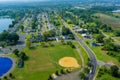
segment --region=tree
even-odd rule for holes
[[[118,77],[119,68],[115,65],[114,65],[112,66],[111,67],[111,72],[114,77]]]
[[[13,77],[12,73],[9,73],[9,77],[12,78],[13,78]]]
[[[0,41],[2,42],[6,42],[8,44],[6,45],[11,45],[16,44],[19,39],[19,35],[15,33],[10,33],[7,31],[2,31],[4,32],[0,33]]]
[[[16,49],[12,52],[18,57],[19,55],[19,53],[18,55],[19,51],[20,50]]]
[[[21,52],[19,57],[23,60],[27,60],[28,57],[27,56],[25,53],[26,52]]]
[[[84,68],[84,72],[88,74],[90,70],[88,69],[90,68],[86,67]]]
[[[86,77],[84,73],[82,71],[79,75],[81,79],[84,79]]]
[[[120,31],[116,31],[114,32],[115,36],[120,36]]]
[[[24,28],[24,27],[25,26],[21,25],[19,26],[22,32],[23,32]]]
[[[7,76],[4,76],[4,79],[7,80]]]
[[[96,37],[96,41],[99,43],[103,43],[104,42],[103,37],[104,39],[104,35],[100,34]]]
[[[62,35],[66,35],[71,34],[71,31],[67,28],[63,26],[62,29]]]
[[[26,40],[26,47],[30,48],[32,44],[30,41],[31,40]]]

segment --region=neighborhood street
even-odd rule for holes
[[[68,27],[68,26],[64,21],[63,19],[62,21],[65,26],[65,27],[69,28],[74,35],[75,39],[79,42],[80,46],[81,44],[82,46],[87,52],[90,58],[90,60],[92,64],[92,73],[89,74],[89,80],[93,80],[95,76],[97,67],[97,60],[95,56],[93,51],[86,45],[82,39],[80,39],[74,31]]]

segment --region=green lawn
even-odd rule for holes
[[[25,53],[29,56],[29,60],[25,62],[24,68],[21,69],[17,68],[17,65],[14,71],[13,72],[14,77],[15,75],[15,80],[39,80],[37,79],[42,80],[40,79],[44,80],[47,80],[50,74],[54,73],[57,69],[58,70],[62,69],[62,67],[58,65],[58,63],[59,59],[66,56],[75,57],[78,61],[78,62],[81,66],[81,59],[80,59],[76,50],[77,49],[73,49],[70,47],[71,46],[58,44],[53,47],[44,48],[42,47],[38,47],[36,48],[31,50],[26,48],[23,50],[21,51],[27,52]],[[10,55],[13,57],[14,57],[14,55]]]
[[[86,67],[88,63],[88,59],[89,57],[87,53],[83,48],[82,46],[79,46],[80,51],[81,51],[84,58],[85,65]]]
[[[84,59],[84,63],[86,67],[87,66],[88,60],[89,57],[87,53],[81,45],[80,46],[78,42],[74,42],[74,45],[77,45],[79,49],[80,50],[82,55]]]
[[[111,16],[101,13],[97,13],[93,15],[98,16],[99,16],[101,21],[104,23],[105,23],[112,26],[113,28],[113,29],[117,30],[118,28],[120,31],[120,19],[118,18],[114,18],[116,17]]]
[[[120,37],[113,37],[116,39],[119,41],[120,41]]]
[[[102,46],[97,46],[95,47],[90,45],[90,40],[88,46],[92,49],[98,59],[107,63],[113,63],[119,66],[120,66],[120,65],[119,61],[115,58],[106,54],[108,52],[106,51],[101,50],[102,48]]]
[[[94,52],[98,60],[100,60],[106,62],[106,63],[113,63],[117,65],[120,66],[120,64],[119,61],[115,58],[106,54],[107,53],[107,51],[100,50],[102,49],[102,46],[97,46],[95,47],[90,45],[91,42],[93,42],[94,40],[91,40],[91,39],[85,39],[84,41],[87,42],[86,44],[90,47],[93,51]],[[88,44],[87,44],[88,43]]]
[[[102,75],[100,78],[96,78],[96,80],[119,80],[119,79],[112,76],[106,73],[107,74]]]

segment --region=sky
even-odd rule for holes
[[[20,2],[25,1],[23,2],[35,1],[48,1],[46,0],[0,0],[0,2],[18,2],[18,1]]]

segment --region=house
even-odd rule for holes
[[[91,46],[103,46],[105,44],[103,43],[99,43],[91,42]]]
[[[62,35],[62,39],[70,39],[72,38],[68,35],[64,35],[63,37]]]
[[[51,41],[52,40],[56,40],[56,38],[54,37],[50,37],[47,39]]]
[[[91,46],[98,46],[95,42],[91,42]]]
[[[30,42],[34,42],[35,41],[35,37],[34,34],[31,34]]]
[[[40,25],[38,25],[38,30],[40,30]]]
[[[80,33],[84,33],[88,31],[87,29],[79,28],[78,28],[74,30],[76,31],[74,32]]]
[[[92,37],[89,35],[90,34],[84,33],[80,36],[84,36],[82,37],[89,39]]]
[[[37,41],[40,41],[38,42],[42,41],[42,37],[41,33],[38,33],[37,37]]]

